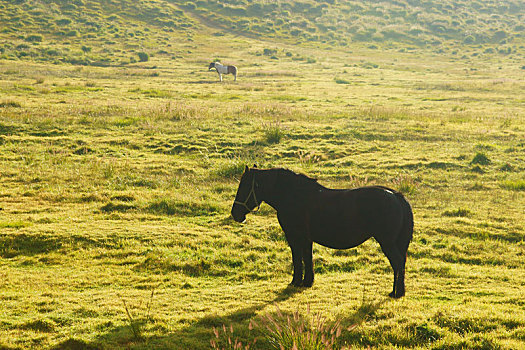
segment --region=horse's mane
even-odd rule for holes
[[[318,182],[318,180],[316,179],[303,174],[297,173],[291,170],[283,168],[274,168],[273,170],[281,174],[290,178],[295,178],[301,182],[301,185],[312,185],[321,186]]]

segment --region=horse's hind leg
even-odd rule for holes
[[[405,294],[405,268],[407,257],[408,246],[410,241],[403,237],[399,237],[396,242],[397,247],[401,258],[401,267],[398,274],[397,279],[397,283],[399,292],[403,294],[399,295],[402,296]]]
[[[393,291],[388,296],[396,298],[402,297],[405,293],[404,278],[405,258],[401,254],[397,246],[392,242],[389,242],[380,244],[383,252],[387,257],[393,269],[394,274]]]

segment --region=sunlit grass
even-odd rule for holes
[[[342,331],[337,344],[354,348],[522,348],[525,323],[523,311],[523,167],[520,162],[525,132],[519,66],[486,56],[474,59],[352,47],[353,53],[284,46],[275,53],[280,60],[258,55],[268,44],[231,37],[211,37],[198,33],[191,39],[170,41],[184,57],[175,59],[163,53],[150,55],[148,60],[129,67],[85,67],[1,60],[0,105],[0,290],[0,347],[13,348],[91,347],[205,349],[223,324],[233,326],[235,338],[245,346],[259,339],[252,348],[272,349],[260,334],[250,333],[249,321],[274,312],[277,304],[285,318],[308,304],[328,321],[340,320],[345,328],[359,324],[349,332]],[[316,281],[312,289],[290,289],[291,253],[273,210],[264,203],[259,214],[248,215],[246,224],[235,223],[229,215],[238,180],[246,165],[286,167],[316,178],[321,184],[338,189],[382,184],[404,193],[415,211],[415,235],[408,252],[406,297],[398,301],[387,300],[392,274],[386,259],[373,239],[354,249],[336,251],[314,244]],[[206,69],[209,60],[227,48],[230,61],[239,64],[239,81],[219,83]],[[335,76],[352,83],[338,83]]]

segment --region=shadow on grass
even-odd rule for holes
[[[268,343],[263,330],[258,328],[251,330],[249,328],[250,320],[255,319],[258,314],[269,305],[281,303],[306,289],[288,286],[278,292],[272,300],[237,310],[233,310],[229,313],[208,315],[195,322],[190,323],[179,329],[171,331],[164,325],[157,324],[152,320],[141,319],[136,321],[135,326],[150,333],[157,333],[152,336],[137,335],[129,325],[110,328],[107,333],[101,336],[91,343],[72,338],[68,339],[54,347],[55,350],[100,349],[127,348],[135,349],[210,349],[210,340],[214,338],[213,328],[217,328],[222,335],[224,326],[224,333],[232,334],[232,340],[237,339],[245,346],[253,343],[254,339],[258,339],[256,349],[272,349],[273,347]],[[371,318],[375,317],[376,312],[391,299],[385,298],[378,301],[363,300],[361,306],[347,314],[338,315],[337,317],[342,327],[349,330],[342,336],[341,341],[347,344],[354,344],[369,345],[373,343],[354,329]],[[229,333],[231,325],[234,333]]]
[[[192,81],[188,81],[187,84],[217,84],[221,83],[218,79],[216,80],[208,80]]]
[[[31,235],[22,233],[22,234],[5,234],[0,235],[0,257],[5,258],[12,258],[18,256],[18,255],[29,256],[46,253],[53,251],[58,250],[62,247],[62,243],[59,239],[50,236],[37,234]]]
[[[130,325],[115,327],[91,343],[73,338],[67,339],[53,348],[55,350],[100,349],[126,348],[133,349],[210,349],[210,340],[213,336],[213,327],[218,328],[233,326],[234,336],[245,344],[252,341],[254,337],[261,338],[258,332],[249,330],[249,323],[259,312],[269,305],[285,301],[305,289],[288,286],[278,292],[274,299],[259,304],[236,310],[222,315],[210,314],[175,331],[171,331],[160,325],[156,325],[154,321],[142,319],[136,321],[135,326],[157,333],[165,332],[165,335],[143,336],[137,336]]]

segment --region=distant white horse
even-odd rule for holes
[[[211,62],[209,66],[209,71],[213,68],[215,68],[219,76],[221,83],[222,81],[222,74],[230,74],[234,75],[234,81],[236,81],[237,75],[237,69],[235,66],[229,65],[223,65],[219,62]]]

